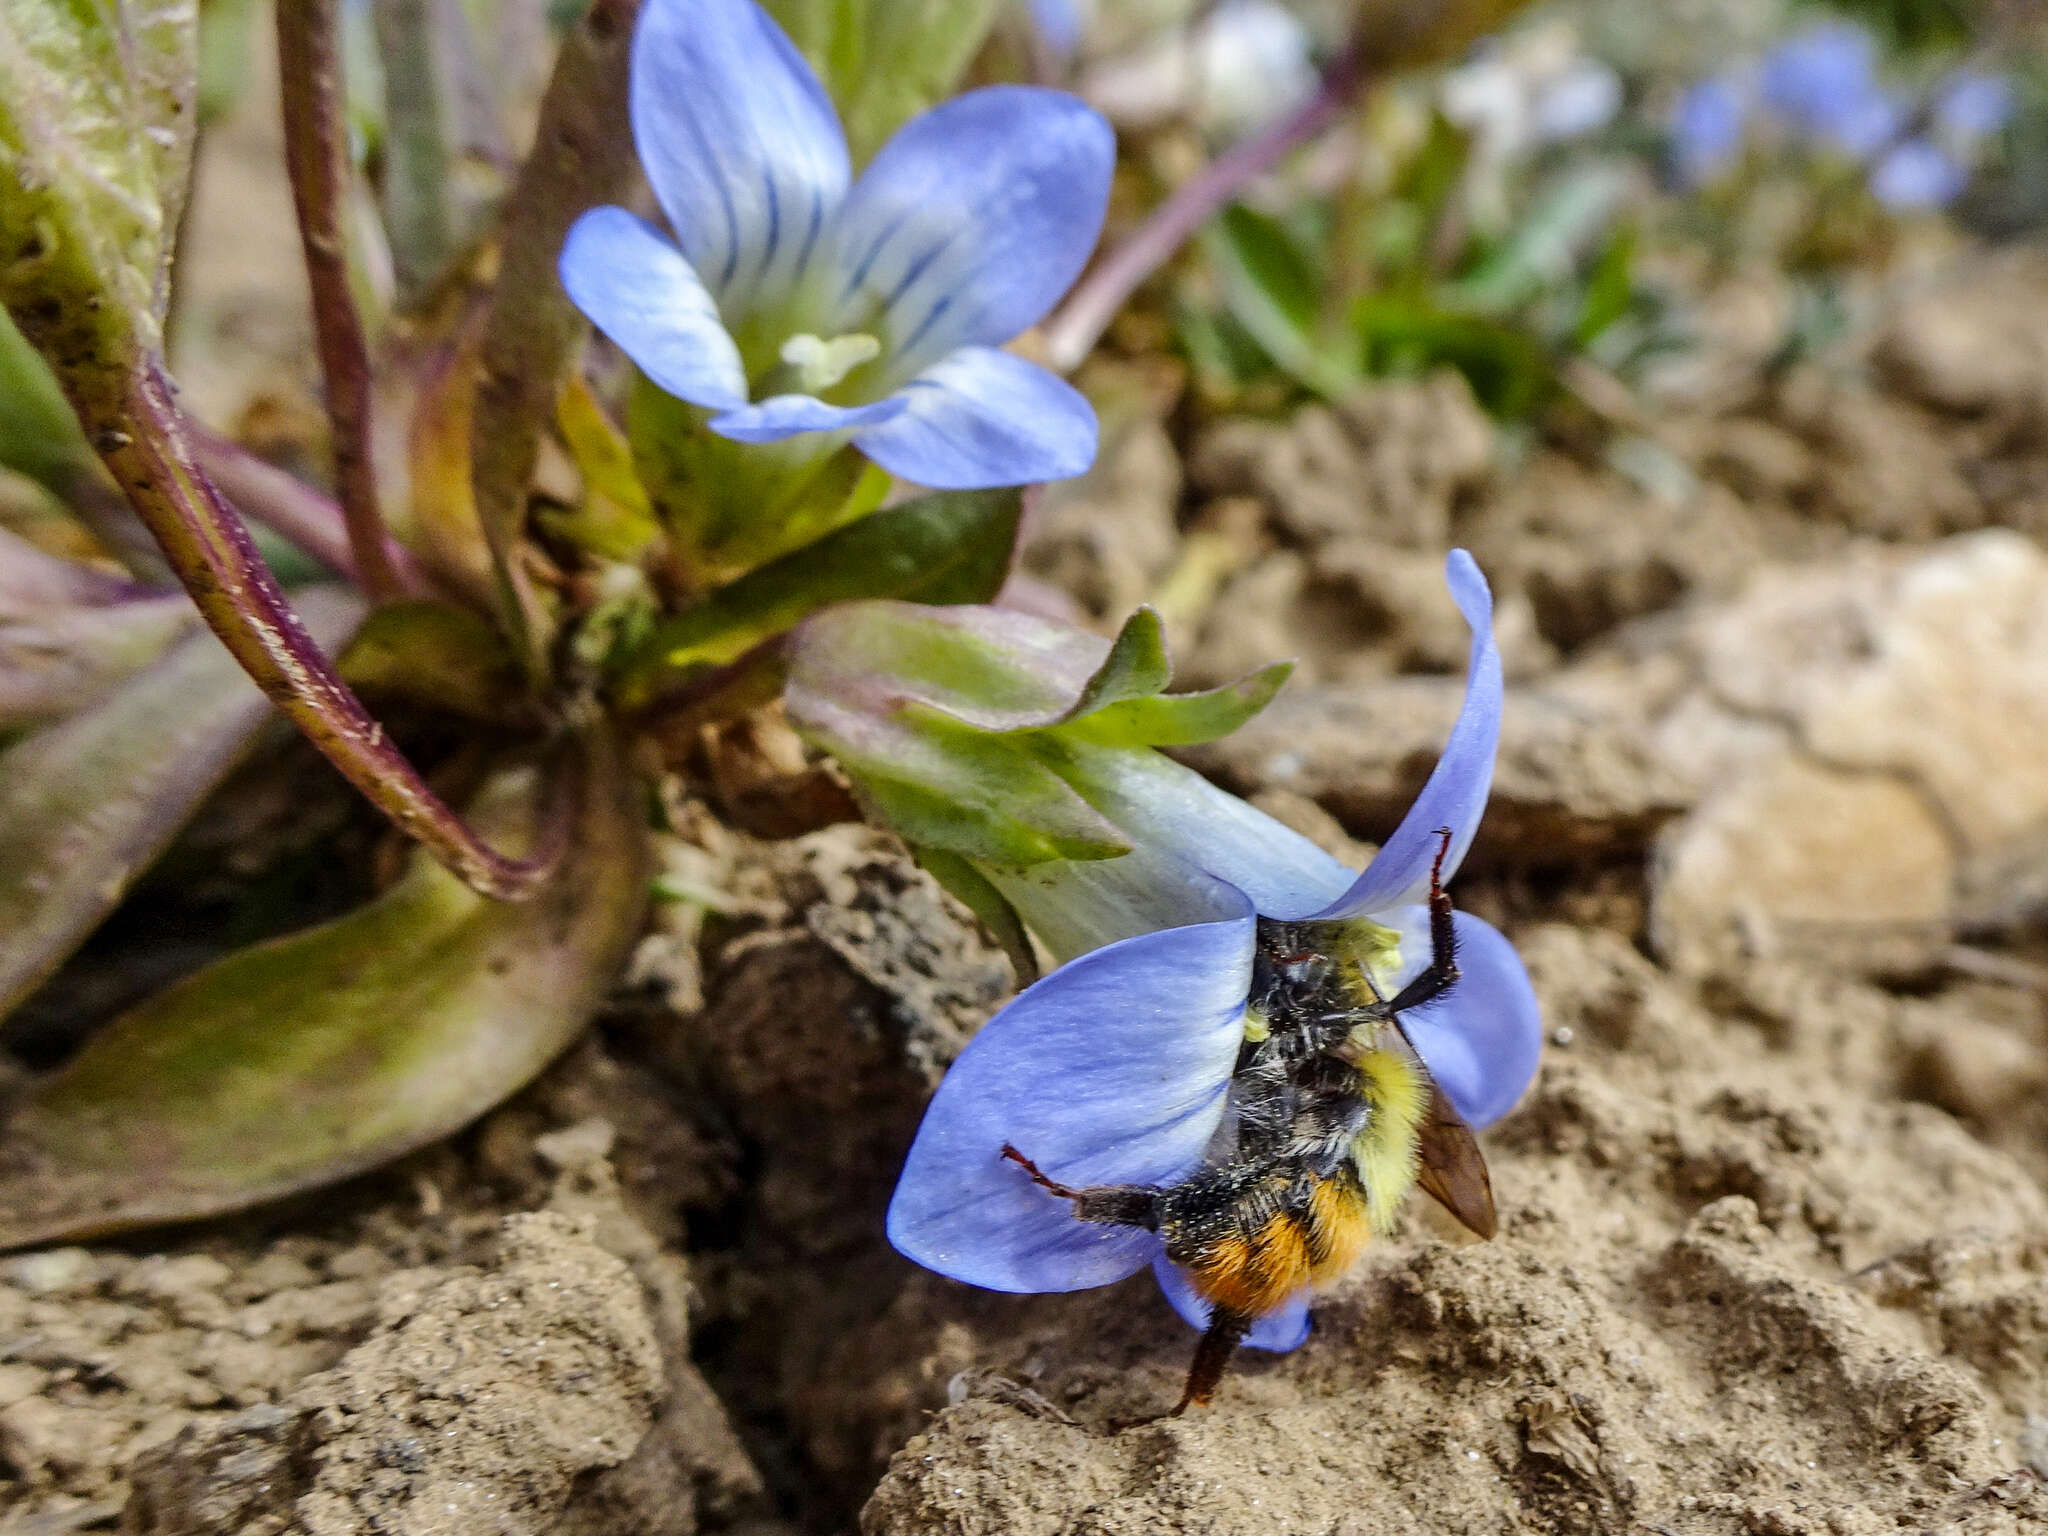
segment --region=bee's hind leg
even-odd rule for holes
[[[1056,1196],[1074,1203],[1074,1216],[1084,1221],[1157,1230],[1162,1190],[1146,1185],[1105,1185],[1072,1187],[1053,1180],[1012,1144],[1005,1143],[1001,1150],[1002,1157],[1019,1165],[1034,1183]]]
[[[1135,1419],[1115,1421],[1110,1427],[1113,1432],[1159,1422],[1182,1414],[1191,1407],[1206,1407],[1212,1400],[1230,1361],[1255,1319],[1250,1315],[1219,1306],[1213,1310],[1210,1322],[1199,1343],[1188,1373],[1181,1398],[1174,1407],[1162,1413]]]

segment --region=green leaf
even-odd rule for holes
[[[609,741],[591,741],[571,852],[550,883],[529,901],[506,905],[479,896],[418,852],[404,880],[371,904],[334,922],[238,953],[193,975],[110,1023],[72,1062],[33,1091],[0,1146],[14,1174],[0,1203],[0,1247],[82,1236],[239,1209],[287,1192],[323,1185],[391,1159],[452,1132],[526,1083],[581,1030],[605,996],[638,933],[652,875],[637,791]],[[485,835],[514,842],[534,821],[535,773],[518,770],[498,775],[469,810]]]
[[[171,248],[186,187],[196,106],[197,0],[163,0],[117,5],[71,0],[10,0],[0,8],[0,298],[30,340],[77,392],[123,384],[136,357],[160,349]]]
[[[996,0],[767,0],[767,7],[818,72],[840,112],[856,166],[864,163],[908,118],[951,96],[986,36],[996,13]]]
[[[193,633],[94,709],[19,742],[0,757],[0,1017],[82,942],[248,748],[272,713],[271,705],[213,636]],[[340,588],[305,589],[297,594],[299,612],[315,641],[330,649],[344,641],[361,620],[362,603]]]
[[[1542,293],[1568,281],[1582,252],[1599,238],[1629,194],[1631,172],[1612,164],[1595,164],[1559,180],[1516,227],[1506,241],[1473,271],[1448,288],[1444,300],[1450,307],[1493,318],[1506,315]]]
[[[787,648],[785,702],[792,725],[839,760],[876,814],[913,843],[996,865],[1023,866],[1058,858],[1099,859],[1128,851],[1130,840],[1092,808],[1065,770],[1067,741],[1137,750],[1209,740],[1234,728],[1269,701],[1290,670],[1282,663],[1225,688],[1194,694],[1162,695],[1169,671],[1157,616],[1141,609],[1111,645],[1081,630],[1007,610],[971,606],[938,610],[895,601],[836,605],[797,628]]]
[[[1169,683],[1171,666],[1166,652],[1162,622],[1152,608],[1139,608],[1123,626],[1102,663],[1084,687],[1066,718],[1075,721],[1122,702],[1159,694]]]
[[[1293,662],[1276,662],[1234,683],[1197,693],[1161,694],[1126,699],[1083,717],[1062,729],[1062,734],[1105,745],[1174,747],[1196,745],[1230,734],[1268,705],[1293,671]]]
[[[1204,247],[1218,278],[1229,313],[1281,367],[1306,386],[1331,397],[1347,393],[1359,380],[1345,347],[1333,347],[1322,333],[1321,297],[1323,277],[1278,220],[1241,205],[1232,206],[1204,232]]]
[[[935,609],[898,601],[837,604],[802,624],[788,642],[785,701],[793,726],[846,767],[875,814],[914,843],[1004,864],[1031,864],[1054,858],[1100,858],[1124,852],[1130,843],[1031,752],[1028,740],[1010,728],[1056,720],[1102,663],[1105,644],[1094,636],[1007,611],[975,607]]]
[[[1413,208],[1418,236],[1413,242],[1405,268],[1393,275],[1396,283],[1409,283],[1426,277],[1436,235],[1456,205],[1456,195],[1463,184],[1472,146],[1472,135],[1439,112],[1432,114],[1427,138],[1402,171],[1395,190],[1398,199]]]
[[[48,366],[5,313],[0,313],[0,465],[32,478],[60,499],[67,497],[83,478],[99,474],[99,464]]]
[[[1007,575],[1021,511],[1021,492],[1009,489],[933,493],[871,515],[736,580],[658,626],[620,687],[628,704],[644,703],[658,691],[662,680],[730,660],[832,603],[869,598],[893,598],[935,605],[981,602],[993,597]]]
[[[1588,276],[1584,299],[1573,332],[1574,345],[1586,348],[1629,311],[1634,300],[1634,262],[1637,246],[1637,228],[1633,221],[1625,221],[1617,227],[1600,254]]]
[[[1360,304],[1354,317],[1360,344],[1372,374],[1422,374],[1440,366],[1453,366],[1466,376],[1480,402],[1498,416],[1523,417],[1548,395],[1556,381],[1552,362],[1539,339],[1522,328],[1485,317],[1454,312],[1402,298],[1371,298]]]
[[[583,480],[583,501],[578,507],[563,513],[540,512],[539,519],[550,533],[608,560],[639,563],[661,536],[661,529],[635,469],[630,443],[603,411],[582,375],[571,375],[556,406],[557,425]]]

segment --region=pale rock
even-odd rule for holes
[[[1921,947],[1945,925],[1956,865],[1948,837],[1922,797],[1894,776],[1831,769],[1787,750],[1725,783],[1662,837],[1654,863],[1649,935],[1661,959],[1681,973],[1705,977],[1774,953],[1845,952],[1874,966],[1898,962],[1903,947]]]

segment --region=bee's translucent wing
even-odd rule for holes
[[[1253,951],[1254,920],[1248,909],[1241,917],[1144,934],[1085,954],[1029,988],[984,1027],[946,1074],[917,1134],[889,1210],[888,1236],[901,1253],[938,1272],[985,1288],[1017,1292],[1066,1291],[1109,1283],[1142,1268],[1159,1247],[1151,1231],[1080,1221],[1069,1202],[1038,1186],[1001,1149],[1011,1143],[1052,1179],[1071,1186],[1172,1183],[1196,1168],[1221,1118],[1240,1040]]]
[[[1310,1292],[1303,1288],[1274,1311],[1257,1319],[1242,1341],[1243,1346],[1278,1353],[1290,1352],[1302,1345],[1310,1331],[1309,1307]],[[1160,1254],[1154,1258],[1153,1268],[1160,1287],[1178,1314],[1193,1328],[1206,1331],[1210,1320],[1211,1306],[1196,1293],[1181,1268]]]

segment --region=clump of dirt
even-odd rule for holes
[[[709,1187],[687,1171],[712,1159],[704,1142],[657,1125],[651,1081],[587,1046],[458,1145],[434,1150],[324,1202],[197,1234],[165,1253],[74,1247],[24,1255],[0,1263],[0,1449],[9,1470],[0,1504],[20,1528],[54,1532],[119,1524],[139,1536],[274,1532],[688,1532],[709,1512],[726,1523],[765,1512],[764,1488],[688,1358],[687,1268],[655,1231],[675,1235],[673,1221],[635,1197],[630,1186]],[[636,1140],[624,1147],[612,1121],[587,1115],[601,1104]]]

